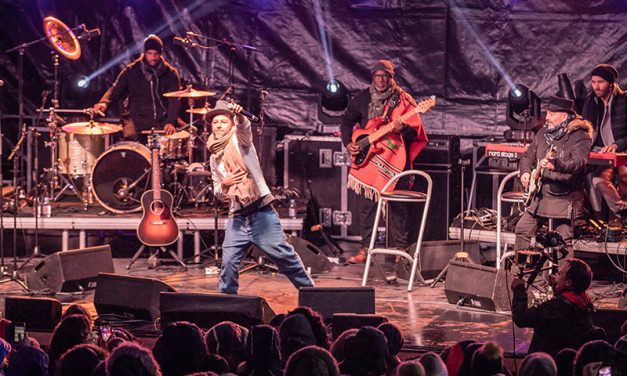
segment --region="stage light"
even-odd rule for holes
[[[319,109],[318,114],[318,118],[322,123],[331,124],[338,124],[341,116],[348,105],[350,98],[350,93],[344,84],[340,81],[336,79],[331,79],[324,85],[320,93]]]
[[[77,79],[76,84],[77,88],[81,89],[85,89],[89,88],[90,82],[89,78],[86,76],[81,76]]]
[[[520,84],[514,84],[510,89],[508,93],[507,104],[506,123],[513,131],[527,131],[532,130],[542,124],[541,113],[541,102],[539,97],[531,90],[527,86]],[[506,138],[513,140],[520,140],[525,136],[515,132],[506,132]]]

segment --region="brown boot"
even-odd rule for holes
[[[355,256],[351,256],[348,261],[349,263],[354,264],[361,263],[365,263],[365,262],[367,258],[367,249],[363,247],[361,247]]]

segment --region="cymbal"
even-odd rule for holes
[[[71,123],[66,125],[62,127],[62,130],[68,133],[78,134],[85,135],[95,135],[93,136],[102,135],[116,133],[122,130],[122,127],[114,124],[106,123],[101,123],[93,121],[87,122],[81,122]]]
[[[187,109],[186,112],[196,114],[202,115],[206,115],[210,110],[211,112],[211,108],[206,107],[203,107],[199,108]]]
[[[194,89],[192,85],[188,85],[186,89],[183,90],[164,93],[163,96],[167,97],[184,98],[198,98],[203,97],[212,96],[216,94],[216,92],[210,91],[202,91]]]
[[[71,60],[76,60],[80,58],[81,52],[80,44],[75,35],[69,27],[61,21],[54,17],[49,16],[44,18],[43,25],[44,32],[48,40],[57,51],[63,56]]]
[[[168,135],[164,135],[163,137],[167,139],[184,139],[189,137],[190,135],[188,131],[182,130],[184,131],[179,131],[175,133]]]

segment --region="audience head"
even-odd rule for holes
[[[280,341],[280,345],[282,356],[285,361],[296,351],[307,346],[318,346],[318,341],[310,322],[303,314],[291,314],[283,320],[279,331]]]
[[[369,326],[363,326],[358,331],[347,350],[345,355],[345,359],[342,365],[342,372],[352,375],[380,375],[384,374],[387,368],[389,353],[387,341],[383,333],[376,328]]]
[[[187,322],[175,322],[170,324],[163,330],[161,335],[157,340],[153,349],[153,353],[155,358],[159,364],[162,372],[165,376],[172,375],[183,375],[194,372],[199,371],[201,363],[207,354],[207,349],[202,337],[202,332],[195,324]]]
[[[202,362],[201,369],[205,372],[214,372],[220,375],[228,374],[230,369],[228,362],[221,356],[217,354],[209,353]]]
[[[225,321],[215,325],[206,332],[205,337],[205,341],[208,352],[217,354],[223,357],[227,361],[232,372],[236,371],[239,364],[247,358],[247,340],[249,332],[248,329],[229,321]]]
[[[87,309],[83,306],[79,304],[71,304],[66,310],[62,316],[62,318],[64,318],[71,315],[76,315],[76,314],[85,316],[87,318],[91,325],[92,322],[91,317]]]
[[[276,315],[270,320],[269,325],[273,327],[278,331],[283,320],[285,319],[286,315],[285,313],[281,313]]]
[[[51,338],[49,354],[50,360],[50,367],[52,372],[62,354],[76,345],[86,343],[92,340],[89,320],[83,314],[74,314],[65,317],[56,327]]]
[[[9,365],[6,372],[6,376],[32,376],[30,375],[47,376],[50,374],[48,365],[49,361],[48,355],[44,351],[37,347],[30,347],[23,347],[16,351],[11,357]]]
[[[572,291],[576,293],[581,293],[586,291],[590,286],[592,279],[592,272],[588,264],[582,260],[575,258],[568,258],[560,269],[560,270],[556,287],[556,291],[562,292],[565,291]]]
[[[327,350],[317,346],[307,346],[293,353],[288,360],[285,369],[284,376],[338,376],[340,375],[337,363],[331,354]]]
[[[603,362],[609,364],[613,364],[613,347],[608,342],[601,340],[593,340],[595,341],[590,341],[581,346],[574,361],[574,369],[573,376],[582,376],[583,372],[583,369],[587,364],[595,362]]]
[[[385,336],[388,343],[388,347],[390,355],[397,355],[400,351],[404,343],[404,339],[399,327],[391,323],[387,322],[379,325],[378,329],[382,331]]]
[[[440,356],[432,352],[427,352],[420,357],[419,361],[422,365],[424,369],[426,376],[448,376],[448,371],[443,361]]]
[[[280,374],[282,366],[278,332],[272,326],[266,325],[259,325],[252,328],[249,333],[248,342],[249,359],[246,362],[244,374],[259,374],[269,373],[276,374]]]
[[[106,370],[108,376],[161,376],[160,368],[155,359],[149,350],[135,343],[128,342],[119,346],[111,353],[106,362]]]
[[[565,348],[558,352],[555,358],[555,362],[557,367],[557,372],[559,376],[572,376],[574,368],[574,362],[577,354],[576,350],[569,348]]]
[[[422,364],[417,361],[413,360],[411,361],[404,361],[400,363],[396,369],[396,376],[426,376],[425,370]]]
[[[536,352],[526,356],[521,365],[518,374],[520,376],[557,376],[557,367],[552,357],[546,353],[540,352]]]
[[[346,352],[353,340],[358,331],[358,328],[352,328],[345,331],[339,335],[331,347],[331,353],[335,359],[339,362],[344,361]]]
[[[316,340],[316,345],[323,348],[328,350],[330,348],[331,340],[328,328],[324,322],[323,318],[320,314],[309,307],[300,306],[288,313],[286,316],[286,319],[292,315],[300,314],[306,317],[309,322]]]
[[[623,374],[627,376],[627,334],[620,337],[617,341],[614,346],[614,354],[616,363],[620,368]]]
[[[473,357],[475,353],[483,344],[479,342],[474,342],[469,344],[464,348],[463,359],[461,364],[458,370],[457,375],[471,375],[471,369]]]
[[[449,375],[457,375],[460,369],[463,364],[465,357],[465,351],[467,347],[471,344],[476,342],[472,340],[465,340],[457,343],[449,347],[444,349],[440,355],[446,365]]]
[[[493,342],[487,342],[478,348],[474,353],[472,357],[471,368],[471,375],[475,376],[494,375],[502,372],[503,368],[503,351],[500,346]]]
[[[100,362],[104,360],[109,355],[107,351],[93,344],[81,344],[75,346],[63,354],[59,360],[56,369],[56,376],[76,376],[91,375]]]

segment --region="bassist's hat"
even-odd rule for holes
[[[574,107],[574,101],[569,99],[555,96],[551,96],[548,101],[548,105],[546,109],[547,111],[558,112],[565,112],[569,114],[575,114]]]

